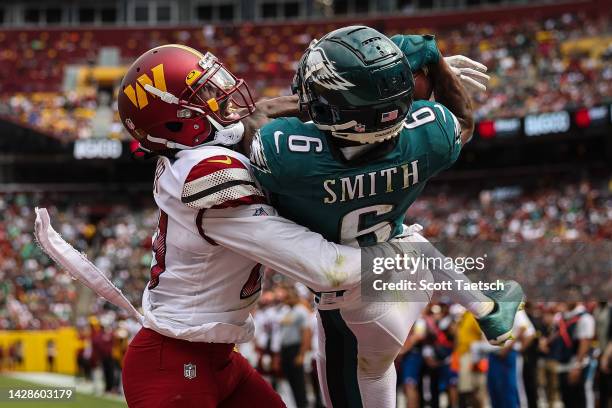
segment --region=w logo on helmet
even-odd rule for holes
[[[153,80],[146,74],[144,74],[137,78],[136,84],[126,86],[123,91],[125,94],[134,105],[140,109],[142,109],[148,105],[148,95],[144,88],[145,85],[150,85],[164,92],[167,92],[163,64],[159,64],[151,69]],[[150,96],[154,97],[156,96],[152,95]]]

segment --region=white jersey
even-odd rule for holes
[[[360,263],[359,250],[324,241],[323,237],[277,215],[274,209],[268,205],[250,173],[248,159],[240,154],[222,147],[203,147],[179,152],[173,160],[163,157],[159,158],[154,183],[154,197],[160,211],[158,228],[153,238],[153,257],[150,280],[143,295],[144,325],[166,336],[201,342],[236,343],[248,342],[253,336],[254,324],[250,313],[259,295],[262,274],[259,262],[304,283],[316,290],[336,290],[353,288],[359,283]]]

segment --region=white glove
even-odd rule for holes
[[[445,57],[444,60],[450,66],[452,71],[458,76],[465,88],[472,92],[485,91],[490,77],[483,72],[487,72],[487,67],[480,63],[462,55],[454,55],[456,56]]]

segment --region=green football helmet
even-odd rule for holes
[[[343,140],[362,144],[379,142],[390,139],[398,134],[409,111],[413,100],[414,81],[408,60],[401,51],[388,37],[369,27],[363,26],[350,26],[330,32],[319,40],[314,40],[301,59],[293,83],[293,91],[298,94],[301,107],[309,112],[311,118],[319,129],[331,132],[332,135]]]

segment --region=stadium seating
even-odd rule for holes
[[[8,115],[49,134],[60,135],[64,139],[86,138],[91,135],[88,121],[97,101],[89,87],[84,95],[62,94],[65,68],[72,65],[93,66],[97,63],[98,51],[104,47],[119,48],[122,63],[127,64],[149,48],[166,43],[181,43],[217,54],[236,75],[246,78],[259,96],[274,96],[287,93],[299,57],[312,39],[347,23],[338,21],[276,25],[260,25],[248,23],[234,26],[211,26],[182,28],[38,30],[5,30],[0,33],[0,101],[7,105],[0,114]],[[505,20],[497,12],[495,23],[480,21],[477,13],[470,17],[470,22],[454,19],[435,29],[436,18],[420,19],[416,26],[411,20],[395,19],[366,21],[389,35],[397,33],[435,32],[443,54],[465,54],[486,64],[492,75],[490,90],[485,94],[477,96],[477,119],[523,116],[530,113],[578,107],[590,107],[610,100],[612,93],[612,26],[609,15],[575,14],[558,12],[556,16],[518,19],[510,13]],[[57,114],[61,119],[57,124],[44,119]],[[46,97],[35,97],[38,92],[53,92]],[[126,134],[114,129],[113,137]],[[25,96],[8,96],[19,92]]]

